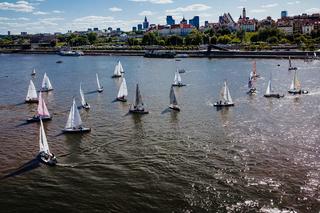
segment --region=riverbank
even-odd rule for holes
[[[179,55],[183,55],[183,57],[210,58],[268,58],[272,59],[287,58],[289,57],[297,59],[305,59],[307,55],[313,56],[313,52],[309,51],[249,51],[217,51],[195,50],[179,50],[174,52],[178,55],[175,57],[179,57]],[[134,50],[122,49],[120,50],[83,50],[84,54],[90,56],[107,56],[112,55],[133,56],[145,56],[145,50]],[[6,49],[4,50],[0,50],[0,53],[5,54],[58,54],[58,51],[54,49],[36,50],[11,50]]]

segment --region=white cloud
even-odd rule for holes
[[[144,16],[151,16],[155,14],[151,11],[143,11],[141,12],[137,15]]]
[[[36,12],[31,13],[34,15],[45,15],[50,14],[48,12],[38,11]]]
[[[52,13],[60,14],[65,12],[58,10],[57,10],[53,10]]]
[[[300,4],[300,1],[293,1],[291,2],[287,2],[288,5]]]
[[[185,7],[179,7],[175,9],[167,10],[166,9],[166,13],[170,13],[183,12],[200,11],[204,11],[210,9],[211,7],[204,4],[191,4],[193,5],[189,5]]]
[[[114,7],[109,8],[109,10],[113,12],[118,12],[122,11],[122,8]]]
[[[264,9],[254,9],[249,11],[252,13],[263,13],[267,11]]]
[[[265,8],[271,8],[276,7],[280,4],[276,3],[272,3],[272,4],[263,5],[260,7]]]
[[[129,1],[136,2],[149,2],[155,4],[166,4],[173,3],[173,0],[131,0]]]
[[[304,11],[307,13],[320,13],[320,8],[311,8]]]
[[[18,12],[33,12],[34,8],[35,9],[29,2],[25,1],[17,1],[16,3],[0,2],[0,10],[10,10]]]

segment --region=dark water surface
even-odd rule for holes
[[[0,55],[0,176],[12,175],[0,181],[0,212],[41,212],[49,210],[59,212],[242,212],[278,212],[290,209],[300,212],[319,212],[320,208],[320,139],[319,135],[320,125],[320,61],[307,63],[299,60],[293,62],[299,69],[299,75],[303,88],[309,90],[310,94],[296,97],[286,96],[283,100],[263,98],[269,76],[272,71],[274,89],[285,94],[290,85],[293,73],[287,71],[287,60],[257,60],[257,70],[262,76],[257,82],[258,94],[252,97],[246,96],[248,78],[253,62],[249,59],[183,59],[179,62],[172,59],[148,59],[140,57],[63,57],[51,55]],[[34,82],[39,89],[44,72],[48,74],[55,90],[44,96],[49,110],[53,116],[53,120],[44,124],[51,151],[58,156],[59,165],[55,167],[38,166],[32,161],[26,168],[14,173],[21,166],[34,158],[38,151],[38,139],[39,123],[24,125],[25,119],[36,111],[36,105],[22,104],[26,95],[31,71],[35,66],[37,73]],[[121,81],[110,78],[118,58],[122,61],[128,86],[130,103],[133,98],[135,84],[139,82],[144,101],[151,114],[140,117],[128,115],[128,103],[113,103]],[[81,109],[81,115],[85,125],[92,128],[92,132],[85,135],[62,135],[61,130],[65,124],[74,95],[79,103],[79,81],[92,108],[87,112]],[[176,89],[177,98],[182,110],[179,114],[167,110],[170,88],[176,67],[188,70],[181,78],[189,86]],[[218,111],[211,106],[217,99],[224,79],[228,80],[231,94],[236,104],[234,108]],[[100,94],[96,93],[96,71],[105,90]],[[56,64],[56,60],[63,60],[63,64]]]

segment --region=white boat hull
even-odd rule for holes
[[[66,128],[62,130],[64,133],[83,133],[90,132],[91,130],[91,128],[87,128],[83,127],[84,128]]]

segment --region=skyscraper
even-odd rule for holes
[[[286,11],[281,11],[281,18],[284,18],[288,16],[288,12]]]
[[[167,25],[174,25],[175,23],[175,19],[174,21],[173,17],[168,15],[166,19]]]
[[[200,26],[200,21],[199,16],[194,16],[192,20],[191,18],[189,21],[189,24],[197,28],[201,27]]]
[[[143,24],[143,29],[148,29],[149,27],[149,23],[146,16],[145,17]]]
[[[143,27],[142,24],[138,24],[137,27],[138,27],[138,31],[142,31]]]

